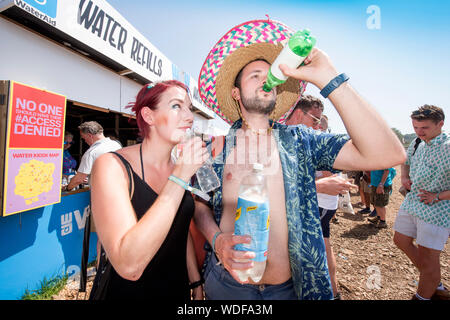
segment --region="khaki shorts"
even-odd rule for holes
[[[382,194],[377,194],[376,191],[377,187],[371,186],[370,197],[370,203],[376,207],[384,207],[388,205],[389,201],[390,194],[392,193],[392,185],[387,187],[385,185],[384,188],[384,193]]]

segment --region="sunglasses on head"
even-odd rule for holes
[[[432,112],[433,111],[426,109],[428,110],[422,110],[424,111],[417,110],[413,112],[412,111],[412,115],[417,116],[415,115],[420,115],[429,116]]]

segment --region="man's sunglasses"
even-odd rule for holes
[[[64,145],[70,144],[71,145],[75,143],[73,141],[69,142],[68,141],[64,141]]]
[[[314,125],[319,125],[321,121],[321,117],[320,119],[307,112],[303,112],[308,115],[312,118],[313,118],[314,122]]]

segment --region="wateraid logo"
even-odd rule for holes
[[[46,15],[52,18],[56,18],[57,10],[57,1],[59,0],[21,0],[24,2],[37,9]]]

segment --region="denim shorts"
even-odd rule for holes
[[[282,284],[276,285],[264,285],[242,284],[236,281],[222,265],[217,265],[217,259],[213,253],[205,270],[205,282],[204,286],[205,296],[207,300],[298,300],[298,299],[293,286],[292,278]]]

